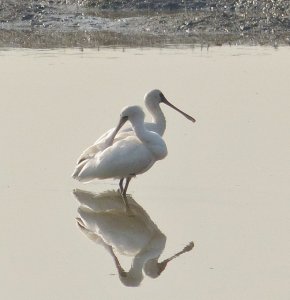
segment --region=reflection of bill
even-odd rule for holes
[[[80,203],[78,210],[77,222],[80,229],[88,238],[97,243],[103,245],[113,258],[121,281],[125,286],[139,286],[143,278],[143,272],[152,278],[158,277],[164,270],[169,262],[183,253],[191,251],[195,245],[191,242],[183,249],[171,257],[160,262],[158,260],[165,247],[166,241],[166,237],[158,228],[150,218],[143,208],[130,196],[127,197],[131,211],[126,210],[123,200],[119,192],[112,191],[108,191],[98,194],[80,190],[75,190],[74,194]],[[132,257],[132,262],[129,271],[125,271],[120,264],[117,254],[124,255]]]

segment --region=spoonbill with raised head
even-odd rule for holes
[[[126,197],[127,188],[132,177],[145,172],[151,168],[155,162],[166,157],[167,153],[167,148],[165,143],[160,135],[154,132],[147,130],[144,124],[145,115],[140,106],[128,106],[121,111],[120,120],[117,126],[106,140],[106,147],[102,150],[98,151],[94,157],[89,157],[77,164],[72,176],[76,179],[82,182],[89,182],[95,179],[102,179],[115,178],[120,180],[119,184],[122,195]],[[135,134],[127,134],[119,139],[114,139],[118,132],[128,119],[131,123]],[[123,180],[126,178],[125,187],[123,187]]]

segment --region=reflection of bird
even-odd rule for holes
[[[143,110],[138,106],[130,106],[123,109],[120,116],[120,120],[118,125],[106,142],[107,144],[104,150],[98,152],[94,157],[86,159],[78,164],[72,176],[82,182],[88,182],[95,179],[120,178],[120,188],[123,196],[126,196],[126,192],[131,178],[138,174],[142,174],[152,167],[155,162],[166,157],[167,153],[167,148],[165,143],[161,137],[156,133],[148,130],[144,127],[144,120],[145,116]],[[123,138],[114,140],[115,136],[119,130],[128,119],[130,121],[134,130],[135,134],[127,133],[123,133]],[[126,178],[126,183],[123,189],[123,179]]]
[[[103,245],[113,258],[116,267],[121,281],[125,286],[138,286],[143,279],[143,272],[148,276],[154,278],[158,277],[164,270],[169,262],[183,253],[191,251],[193,247],[193,242],[189,243],[184,249],[171,257],[160,262],[157,262],[165,247],[166,241],[166,236],[161,232],[141,206],[135,202],[133,198],[128,195],[128,199],[130,206],[130,215],[123,208],[123,201],[121,195],[114,191],[107,191],[101,194],[96,194],[89,192],[75,189],[74,194],[80,203],[77,221],[80,229],[87,237],[98,244]],[[122,268],[117,255],[123,255],[132,257],[132,263],[130,268],[127,272]]]
[[[195,119],[185,113],[176,107],[168,101],[160,90],[152,90],[145,95],[144,99],[146,107],[152,116],[152,123],[145,122],[145,128],[150,131],[156,132],[161,136],[163,136],[166,126],[166,122],[165,117],[160,107],[160,104],[163,103],[169,106],[180,113],[188,119],[195,123]],[[112,128],[105,133],[91,146],[86,149],[81,155],[78,160],[78,164],[79,163],[84,160],[95,156],[97,152],[104,150],[107,146],[107,142],[110,138],[115,129],[116,128]],[[122,129],[116,138],[119,140],[127,136],[122,134],[125,132],[129,133],[127,132],[133,133],[133,128],[131,126]]]

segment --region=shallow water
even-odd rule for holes
[[[181,295],[185,299],[288,299],[290,270],[289,209],[290,146],[289,131],[290,125],[289,110],[290,49],[227,47],[204,49],[187,47],[179,49],[156,49],[44,50],[18,50],[8,49],[0,51],[1,113],[2,160],[0,191],[2,296],[8,299],[175,299]],[[149,171],[133,180],[129,188],[132,197],[133,214],[128,216],[124,212],[119,198],[108,190],[117,190],[117,182],[109,181],[83,185],[70,178],[76,160],[81,151],[105,131],[117,123],[120,109],[129,104],[142,104],[143,94],[153,88],[160,88],[169,100],[196,118],[197,122],[193,124],[167,107],[163,107],[168,121],[165,137],[170,155],[164,160],[159,162]],[[78,210],[94,226],[102,226],[102,236],[83,234],[77,224]],[[158,277],[155,271],[162,266],[155,263],[157,257],[161,262],[182,250],[193,240],[194,248],[169,262]],[[93,195],[80,191],[72,195],[75,188],[92,191]],[[122,266],[125,272],[118,276],[117,266]],[[140,285],[136,288],[129,288],[125,285]]]

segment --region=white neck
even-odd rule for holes
[[[131,121],[130,119],[133,128],[137,137],[143,142],[146,143],[148,142],[148,137],[150,134],[150,132],[145,128],[144,124],[144,120],[140,119],[132,119]]]
[[[152,121],[155,125],[154,131],[160,135],[161,136],[163,136],[164,133],[166,128],[166,121],[165,116],[161,109],[159,104],[154,105],[147,103],[146,102],[146,107],[151,114],[152,116]]]
[[[144,125],[144,119],[133,119],[131,120],[130,120],[135,133],[138,138],[143,144],[151,153],[155,158],[155,160],[159,160],[164,158],[167,154],[167,148],[165,143],[158,133],[146,129]]]

